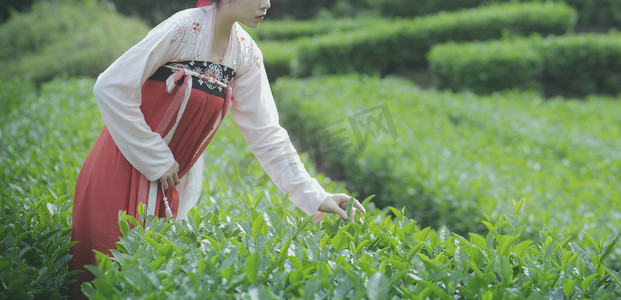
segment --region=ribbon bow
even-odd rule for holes
[[[199,0],[197,4],[197,7],[210,6],[212,4],[210,0]]]

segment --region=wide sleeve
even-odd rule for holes
[[[253,63],[249,71],[237,77],[232,84],[234,101],[231,112],[235,122],[243,134],[251,150],[265,171],[281,192],[288,193],[291,201],[308,215],[317,213],[320,204],[328,195],[316,180],[310,176],[306,170],[289,138],[287,131],[279,125],[279,119],[277,110],[266,73],[262,63],[261,55],[257,48],[256,62]]]
[[[161,177],[174,163],[174,158],[171,151],[164,140],[148,126],[140,109],[141,101],[141,86],[146,80],[158,67],[167,62],[180,51],[181,47],[179,41],[183,40],[184,26],[176,21],[166,21],[154,29],[141,41],[121,56],[98,77],[93,90],[105,124],[113,139],[123,155],[129,162],[133,166],[149,180],[153,181]]]

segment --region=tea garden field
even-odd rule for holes
[[[425,213],[417,212],[416,207],[433,206],[415,195],[400,206],[376,209],[372,199],[364,202],[368,209],[362,226],[331,218],[316,224],[289,205],[285,195],[279,193],[247,151],[243,140],[230,119],[206,153],[206,177],[202,202],[184,221],[151,220],[149,227],[125,230],[113,257],[100,256],[100,265],[92,268],[99,278],[83,289],[94,298],[251,298],[314,297],[383,299],[390,298],[564,298],[614,298],[619,296],[618,259],[614,251],[616,218],[613,198],[582,196],[577,200],[563,194],[554,188],[586,189],[614,174],[588,170],[588,164],[575,167],[592,176],[581,180],[541,173],[520,166],[519,157],[507,157],[510,166],[494,166],[497,144],[473,161],[466,156],[472,139],[509,140],[516,149],[525,149],[531,140],[530,152],[545,152],[538,143],[545,143],[545,134],[556,135],[561,142],[594,129],[592,137],[576,157],[586,156],[615,133],[609,122],[615,118],[616,99],[595,98],[584,101],[544,101],[530,94],[500,94],[486,98],[473,95],[422,91],[401,80],[345,76],[301,81],[282,80],[275,85],[275,93],[285,100],[288,91],[309,99],[298,103],[319,108],[306,110],[311,120],[317,113],[328,119],[344,117],[377,102],[391,100],[388,108],[399,134],[399,143],[411,143],[409,161],[391,167],[400,172],[410,169],[437,170],[428,178],[444,189],[434,192],[440,207],[449,206],[466,194],[471,197],[451,208],[455,217],[483,221],[485,229],[456,233],[448,227],[420,225]],[[39,92],[29,81],[2,81],[2,99],[19,99],[4,102],[2,133],[3,194],[2,199],[2,297],[25,298],[45,294],[57,299],[67,294],[69,276],[67,272],[71,202],[75,177],[83,159],[102,126],[91,91],[93,79],[60,79],[44,84]],[[314,85],[322,85],[325,93],[346,100],[357,94],[361,102],[340,113],[302,89],[316,90]],[[319,174],[305,153],[302,159],[329,191],[345,191],[344,185]],[[467,124],[463,132],[449,132],[451,123],[445,114],[448,107]],[[522,171],[549,181],[531,185],[530,197],[520,200],[526,193],[510,194],[536,179],[523,179]],[[487,112],[488,118],[521,132],[511,139],[498,127],[489,134],[482,130],[493,123],[484,117]],[[564,111],[540,120],[528,126],[527,117],[543,114],[547,111]],[[464,173],[475,164],[473,175],[452,182],[452,172]],[[369,149],[391,141],[389,136],[367,141]],[[591,155],[613,161],[615,153],[606,149]],[[461,205],[482,208],[465,217],[460,210]],[[399,125],[409,119],[426,125],[419,129]],[[541,168],[564,169],[550,161],[541,161]],[[586,116],[589,109],[601,112],[598,118]],[[564,135],[557,126],[569,126],[571,135]],[[137,222],[123,214],[120,222]],[[496,185],[482,182],[496,176]],[[615,185],[601,188],[613,194]],[[444,139],[453,141],[450,145],[439,146]],[[336,107],[344,102],[327,101]],[[446,157],[449,150],[458,158]],[[476,187],[476,191],[467,191],[467,186]],[[401,102],[411,101],[410,109]],[[428,161],[437,167],[424,165]]]
[[[329,216],[317,224],[288,202],[287,196],[278,191],[249,151],[230,116],[205,152],[205,177],[201,199],[185,220],[174,221],[143,216],[140,221],[119,212],[119,223],[122,235],[111,257],[98,253],[98,265],[89,268],[98,278],[81,288],[92,299],[617,299],[621,297],[621,250],[617,245],[621,224],[621,99],[612,92],[617,87],[614,67],[603,82],[572,78],[582,84],[580,98],[545,96],[546,86],[521,91],[539,76],[529,71],[527,84],[496,92],[488,74],[477,74],[452,90],[424,89],[381,68],[396,63],[381,53],[394,46],[391,35],[413,39],[440,36],[421,46],[411,63],[420,68],[427,50],[457,34],[491,28],[468,49],[486,49],[485,41],[509,34],[488,26],[501,19],[514,31],[565,33],[576,23],[576,11],[561,4],[514,4],[487,8],[473,28],[462,26],[477,10],[433,15],[394,26],[374,20],[345,21],[314,27],[308,23],[287,21],[265,29],[260,38],[267,69],[274,73],[272,87],[281,117],[310,173],[330,192],[354,194],[368,208],[361,225]],[[93,77],[60,76],[48,81],[0,77],[0,207],[0,299],[68,299],[72,273],[68,270],[73,189],[80,166],[103,126],[92,92]],[[432,62],[444,71],[459,67],[462,62],[481,57],[494,63],[494,52],[478,55],[454,43],[435,49]],[[379,57],[359,57],[348,68],[349,74],[329,75],[353,44],[375,42]],[[591,62],[615,58],[619,34],[612,32],[603,38],[588,36]],[[529,44],[528,62],[533,62],[554,80],[569,60],[549,53],[532,54],[538,47]],[[554,39],[546,49],[585,45],[577,34],[570,42]],[[371,34],[355,33],[355,39],[343,41],[344,32],[363,26]],[[541,41],[542,36],[514,40],[520,44]],[[467,91],[480,86],[492,89],[483,95]],[[317,53],[331,53],[314,65]],[[520,63],[520,56],[497,51]],[[285,41],[270,40],[269,35],[286,36]],[[602,86],[609,95],[595,95]],[[551,61],[557,63],[551,72],[546,71]],[[497,73],[507,77],[507,70],[497,69]]]

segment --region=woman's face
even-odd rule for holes
[[[227,8],[236,21],[248,27],[252,28],[256,28],[260,22],[265,16],[267,11],[270,7],[270,0],[228,0],[231,2],[228,2],[225,0],[223,4],[227,5],[229,3]]]

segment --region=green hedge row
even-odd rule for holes
[[[268,22],[260,24],[256,29],[250,28],[246,28],[249,34],[256,40],[291,40],[303,37],[308,37],[337,32],[345,32],[357,30],[363,30],[377,25],[381,23],[390,23],[392,19],[374,18],[354,18],[327,20],[301,21],[299,20],[287,20]]]
[[[38,82],[48,80],[63,73],[70,76],[83,75],[95,77],[119,56],[146,35],[148,28],[139,21],[114,14],[98,6],[96,1],[89,0],[79,4],[64,0],[59,3],[43,1],[35,3],[30,12],[16,14],[0,27],[0,62],[3,66],[0,70],[0,77],[17,77],[28,78]]]
[[[536,227],[545,226],[556,232],[575,234],[584,229],[593,236],[603,236],[621,226],[621,221],[609,207],[614,206],[621,193],[617,187],[621,172],[617,153],[621,153],[618,100],[602,98],[583,101],[546,100],[534,93],[506,93],[483,97],[470,93],[423,91],[407,80],[369,78],[362,76],[330,77],[303,80],[282,78],[272,87],[280,108],[282,122],[303,149],[307,149],[322,169],[329,170],[335,177],[348,183],[348,188],[364,195],[376,194],[375,202],[380,206],[405,207],[407,213],[424,225],[438,226],[445,225],[458,232],[474,231],[483,215],[505,211],[511,202],[525,196],[528,200],[529,223]]]
[[[453,13],[442,13],[437,15],[409,20],[395,20],[392,24],[384,23],[360,31],[330,34],[318,37],[307,42],[300,48],[298,71],[301,75],[332,73],[361,72],[386,74],[402,69],[409,69],[424,66],[426,62],[426,53],[434,45],[450,41],[467,41],[496,39],[506,35],[527,35],[533,33],[561,35],[572,30],[576,20],[576,11],[565,4],[557,3],[530,3],[524,4],[495,5]]]
[[[565,2],[577,9],[579,14],[579,24],[587,26],[606,27],[610,26],[621,27],[621,0],[556,0]]]
[[[411,17],[428,15],[444,11],[452,11],[480,6],[493,1],[477,0],[463,0],[459,1],[449,0],[428,0],[416,1],[416,3],[406,0],[379,0],[377,1],[371,1],[372,8],[378,11],[383,17]]]
[[[469,89],[477,93],[489,93],[495,91],[514,88],[540,90],[542,86],[540,79],[543,68],[543,63],[539,52],[531,46],[541,39],[531,39],[529,40],[516,40],[498,41],[461,44],[457,43],[449,43],[438,45],[432,48],[428,55],[430,73],[435,86],[441,89],[448,88],[455,90]]]
[[[391,22],[387,19],[358,18],[354,19],[328,20],[319,22],[317,21],[295,21],[289,20],[273,22],[269,22],[260,25],[258,29],[245,28],[253,37],[262,51],[265,64],[270,79],[274,80],[279,77],[289,75],[294,75],[298,74],[296,64],[296,60],[301,48],[308,44],[309,39],[315,36],[337,32],[346,32],[362,30],[378,24]]]
[[[488,3],[525,2],[562,2],[572,6],[578,11],[579,19],[579,24],[587,26],[595,26],[599,27],[614,26],[621,26],[621,0],[464,0],[460,1],[448,0],[429,0],[417,1],[414,5],[411,1],[405,0],[380,0],[371,2],[372,7],[380,12],[383,17],[411,17],[432,14],[442,11],[452,11],[465,8],[471,8],[488,4]]]
[[[295,68],[293,64],[299,52],[300,47],[303,42],[304,38],[286,42],[274,41],[256,41],[262,53],[266,70],[270,80],[274,80],[279,77],[293,74]]]
[[[581,95],[592,93],[605,93],[614,94],[621,93],[621,34],[615,33],[606,35],[579,35],[546,39],[540,45],[536,44],[535,46],[541,54],[543,62],[543,70],[542,79],[545,86],[550,92],[567,91]]]
[[[485,93],[512,88],[544,90],[549,94],[560,92],[582,96],[593,93],[602,93],[615,94],[621,92],[621,35],[617,33],[602,35],[587,34],[545,38],[516,39],[512,40],[461,44],[452,43],[435,46],[429,53],[430,72],[437,87],[458,90],[468,89],[478,93]]]

